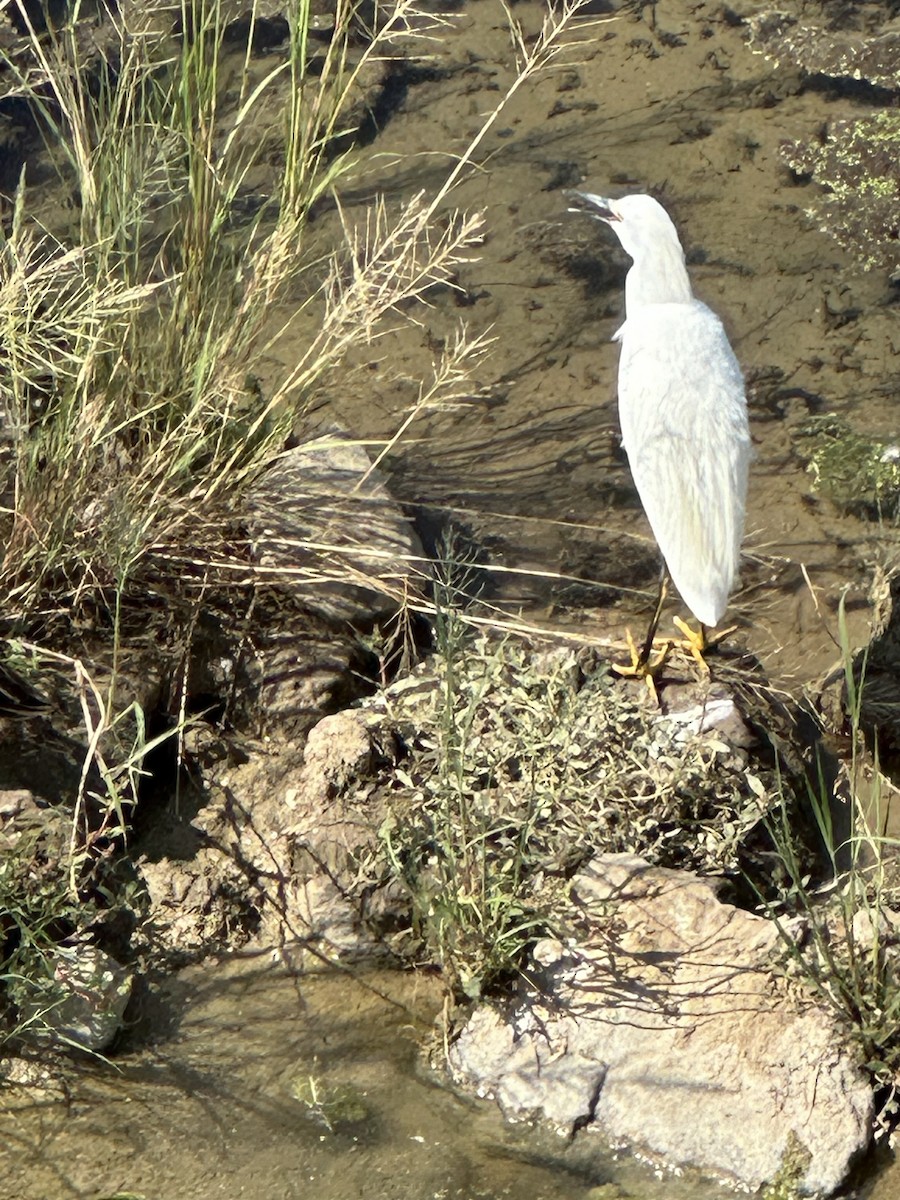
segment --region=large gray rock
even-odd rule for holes
[[[385,477],[375,468],[365,448],[338,429],[285,453],[260,479],[248,497],[248,518],[257,557],[263,566],[284,571],[284,581],[301,594],[306,608],[332,622],[358,624],[394,613],[401,604],[409,587],[415,590],[423,572],[423,550],[413,527],[387,489]]]
[[[539,989],[529,989],[510,1011],[486,1005],[476,1011],[449,1053],[455,1078],[495,1097],[509,1115],[540,1114],[569,1133],[591,1123],[612,1140],[647,1150],[674,1165],[692,1165],[756,1188],[775,1177],[787,1155],[809,1157],[803,1185],[809,1191],[833,1192],[842,1182],[854,1160],[868,1145],[873,1107],[872,1091],[828,1013],[807,1003],[803,1008],[770,970],[779,937],[773,923],[718,901],[713,883],[690,874],[654,868],[628,854],[600,857],[574,880],[573,896],[582,934],[569,944],[546,938],[533,951]]]

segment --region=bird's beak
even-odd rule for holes
[[[584,213],[607,222],[616,222],[621,220],[620,216],[612,209],[613,201],[593,194],[574,191],[569,191],[565,194],[568,201],[568,211]]]

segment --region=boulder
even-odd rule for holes
[[[423,550],[413,527],[389,492],[384,475],[374,466],[363,445],[337,430],[284,453],[259,481],[248,497],[248,519],[256,557],[262,566],[284,573],[284,582],[302,594],[304,606],[330,623],[360,625],[394,614],[423,572]]]
[[[774,1179],[789,1158],[804,1162],[803,1190],[829,1193],[838,1188],[869,1141],[873,1109],[873,1092],[830,1014],[794,994],[772,969],[781,936],[772,922],[718,901],[714,882],[689,873],[655,868],[630,855],[601,856],[573,880],[572,899],[577,937],[566,943],[548,938],[535,945],[530,983],[511,1007],[484,1005],[476,1010],[449,1053],[455,1079],[496,1098],[508,1115],[538,1114],[570,1134],[587,1125],[676,1166],[694,1166],[754,1189]]]
[[[257,946],[314,943],[324,956],[385,957],[379,931],[408,916],[408,899],[395,887],[375,885],[362,864],[376,857],[383,814],[381,801],[373,795],[377,750],[366,714],[353,709],[323,718],[310,732],[302,753],[292,740],[269,739],[265,755],[252,755],[244,762],[211,764],[205,779],[207,800],[189,826],[196,843],[182,860],[171,850],[139,865],[149,901],[155,943],[178,957]]]
[[[57,947],[46,956],[46,976],[18,980],[10,992],[16,1002],[21,1036],[38,1044],[55,1043],[64,1049],[77,1048],[100,1052],[110,1045],[121,1027],[124,1012],[131,995],[134,975],[131,971],[94,946],[79,945],[71,947]]]

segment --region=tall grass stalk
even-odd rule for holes
[[[900,1090],[900,927],[890,908],[897,900],[897,841],[882,834],[887,817],[877,754],[870,764],[864,758],[861,719],[865,682],[866,652],[857,658],[852,651],[842,600],[838,614],[838,635],[844,675],[844,705],[850,738],[850,751],[833,792],[822,779],[808,787],[809,804],[827,861],[829,879],[825,887],[816,887],[784,803],[770,824],[770,831],[789,881],[788,910],[801,914],[806,937],[799,940],[778,906],[763,901],[763,909],[776,921],[793,971],[845,1028],[877,1082],[896,1095]]]
[[[252,88],[242,79],[240,106],[226,114],[222,107],[225,22],[219,0],[203,0],[179,9],[180,37],[152,26],[136,31],[112,16],[117,42],[94,62],[87,61],[77,33],[78,8],[63,29],[45,36],[29,30],[42,84],[37,90],[23,73],[19,87],[43,117],[49,151],[80,200],[80,224],[75,248],[38,237],[26,220],[22,188],[6,253],[20,269],[5,305],[7,340],[4,397],[17,438],[17,519],[5,565],[28,602],[61,562],[75,587],[108,578],[118,586],[161,535],[168,541],[214,497],[234,492],[276,452],[304,399],[304,390],[337,360],[340,350],[327,333],[269,404],[261,406],[247,379],[261,354],[272,307],[312,265],[302,249],[309,207],[336,183],[347,159],[330,154],[340,113],[348,109],[361,64],[378,49],[386,54],[413,6],[404,0],[349,71],[354,6],[339,5],[336,32],[313,87],[306,80],[308,6],[292,9],[289,60],[268,71]],[[241,225],[235,202],[261,150],[248,127],[267,93],[287,74],[293,83],[276,192],[255,217]],[[35,272],[47,283],[29,326],[15,316]],[[30,380],[18,368],[22,356],[38,358]],[[395,303],[404,294],[402,271],[390,296]],[[72,369],[60,380],[57,361],[63,355]],[[452,253],[452,240],[442,243],[437,255]],[[74,288],[71,255],[79,269]]]
[[[480,738],[479,719],[503,670],[505,644],[499,640],[477,673],[466,670],[466,658],[483,653],[483,647],[476,649],[464,613],[470,599],[471,566],[453,537],[445,541],[437,568],[435,622],[440,691],[436,719],[435,773],[424,780],[410,828],[398,829],[390,819],[381,830],[394,874],[409,887],[416,927],[445,973],[450,991],[474,1001],[522,968],[525,951],[544,927],[544,919],[524,881],[534,858],[533,836],[547,799],[538,786],[531,786],[525,806],[505,802],[501,762],[490,762]],[[529,747],[522,746],[523,759],[528,757]]]
[[[395,0],[363,43],[353,35],[366,10],[360,3],[338,0],[332,36],[311,73],[308,0],[289,5],[289,45],[284,61],[260,70],[246,49],[226,105],[226,23],[221,0],[182,1],[172,9],[126,5],[107,16],[113,40],[88,54],[79,32],[80,2],[64,26],[40,34],[29,25],[31,65],[4,64],[43,123],[49,153],[78,201],[78,228],[44,237],[27,216],[27,191],[23,182],[0,264],[0,391],[16,462],[16,490],[1,577],[14,614],[103,587],[121,588],[141,561],[217,515],[278,452],[313,392],[354,343],[380,335],[387,318],[453,272],[477,250],[483,217],[455,211],[436,222],[507,101],[566,46],[578,5],[569,3],[547,18],[532,44],[519,31],[513,39],[522,57],[515,80],[431,196],[417,195],[396,211],[377,201],[362,223],[346,222],[346,245],[325,256],[307,249],[306,226],[311,206],[334,191],[351,163],[356,107],[375,65],[411,38],[426,46],[442,22],[419,11],[411,0]],[[263,398],[252,380],[283,328],[272,334],[273,308],[294,296],[285,325],[303,318],[313,331],[297,359]],[[271,195],[245,216],[250,177],[273,151],[254,123],[266,104],[286,94],[278,176]],[[455,370],[435,375],[436,390],[460,394],[465,355],[457,352]],[[459,347],[479,348],[479,340],[461,338]]]

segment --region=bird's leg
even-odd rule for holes
[[[672,640],[667,640],[655,658],[653,658],[654,641],[668,589],[668,572],[665,563],[662,569],[656,606],[642,647],[639,652],[629,629],[625,632],[631,658],[630,664],[612,664],[612,670],[621,676],[635,678],[643,678],[651,695],[657,700],[654,678],[662,668],[666,661],[672,648]]]
[[[647,664],[651,658],[654,640],[658,627],[668,590],[669,575],[667,566],[663,561],[660,576],[657,601],[639,659],[642,664]],[[668,647],[665,652],[668,653]]]

